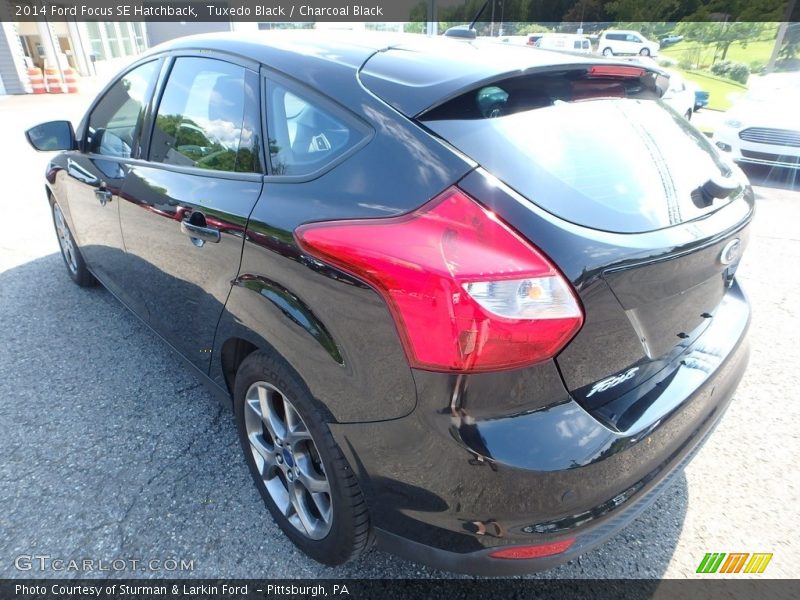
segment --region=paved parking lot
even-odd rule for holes
[[[19,555],[44,555],[65,559],[193,560],[194,571],[168,574],[203,577],[395,577],[448,576],[376,551],[338,570],[329,570],[300,555],[271,521],[242,461],[231,416],[197,382],[164,345],[103,289],[82,290],[72,284],[64,271],[43,193],[44,156],[35,154],[23,140],[23,128],[45,119],[79,115],[86,96],[0,98],[2,189],[0,196],[0,542],[0,577],[59,576],[59,572],[19,571],[14,562]],[[539,577],[690,577],[706,552],[774,552],[766,577],[800,576],[797,458],[800,454],[799,341],[800,188],[787,174],[753,171],[759,211],[740,277],[753,303],[752,361],[734,402],[714,436],[666,494],[635,523],[598,550]],[[137,572],[142,576],[165,576],[165,572]]]

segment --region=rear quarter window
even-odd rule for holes
[[[343,157],[361,143],[368,136],[365,127],[343,110],[317,97],[299,90],[290,89],[279,83],[267,81],[267,123],[271,174],[279,176],[307,176],[326,168]]]

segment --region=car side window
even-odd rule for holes
[[[270,159],[273,175],[300,176],[310,174],[324,167],[338,158],[364,138],[364,132],[348,123],[349,119],[334,109],[300,92],[291,91],[279,84],[268,82],[267,107],[267,123]]]
[[[251,119],[245,117],[245,109],[258,111],[258,103],[246,83],[246,68],[220,60],[194,57],[180,57],[175,60],[159,104],[150,144],[150,161],[172,165],[230,172],[261,172],[258,157],[258,137]]]
[[[88,152],[118,158],[130,158],[135,141],[139,133],[145,107],[148,101],[148,91],[157,70],[159,62],[155,60],[139,66],[130,71],[117,80],[97,104],[89,117],[85,148]]]

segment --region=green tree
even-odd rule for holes
[[[767,27],[767,23],[759,22],[685,22],[678,25],[676,31],[683,35],[687,40],[696,41],[702,44],[715,45],[716,49],[713,62],[726,59],[728,50],[734,42],[739,42],[744,48],[750,42],[758,39]]]
[[[515,31],[515,35],[526,35],[534,33],[545,33],[550,32],[553,30],[546,26],[540,24],[534,23],[519,23]]]
[[[787,28],[781,49],[779,54],[780,58],[788,60],[795,58],[800,54],[800,23],[790,23]]]

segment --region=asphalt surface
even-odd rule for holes
[[[44,156],[35,154],[22,139],[24,127],[49,118],[78,117],[88,96],[0,98],[2,189],[0,196],[0,546],[0,577],[78,576],[73,572],[17,568],[19,556],[44,555],[60,559],[193,560],[192,571],[124,571],[125,576],[264,577],[429,577],[451,576],[376,551],[333,571],[306,558],[288,542],[266,512],[242,460],[231,415],[202,387],[163,343],[102,288],[81,290],[66,277],[43,192]],[[796,578],[800,573],[797,458],[800,453],[798,387],[799,333],[800,194],[787,173],[752,172],[758,197],[758,216],[739,277],[753,301],[752,360],[730,410],[706,446],[664,495],[632,525],[597,550],[566,565],[536,576],[565,578],[692,577],[705,552],[774,552],[774,558],[763,576]]]

